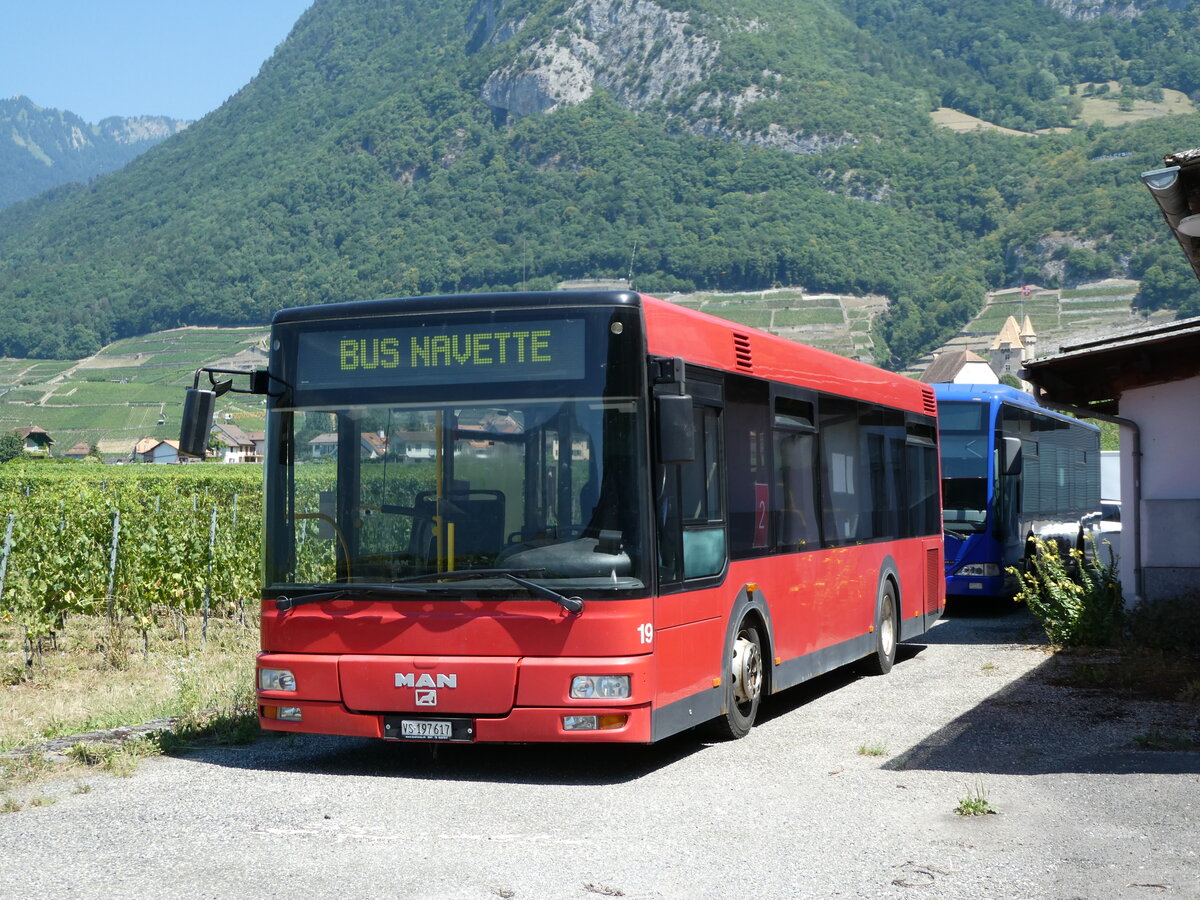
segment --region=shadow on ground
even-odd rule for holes
[[[1061,773],[1110,774],[1142,773],[1163,774],[1200,773],[1200,752],[1195,751],[1200,719],[1183,704],[1148,700],[1114,690],[1077,686],[1072,676],[1073,658],[1047,654],[1046,661],[882,766],[892,770],[934,770],[983,774],[1038,774]],[[1014,605],[1000,610],[975,609],[964,604],[948,607],[946,620],[919,640],[923,644],[1037,644],[1046,638],[1026,608]],[[1169,745],[1176,736],[1184,750],[1148,749]]]

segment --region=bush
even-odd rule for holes
[[[1110,646],[1119,637],[1124,615],[1124,603],[1112,547],[1108,547],[1109,563],[1101,563],[1094,536],[1089,536],[1089,553],[1072,548],[1064,559],[1057,541],[1031,537],[1034,550],[1027,569],[1024,573],[1013,567],[1007,570],[1018,577],[1021,588],[1014,599],[1024,601],[1042,625],[1051,644],[1058,646]]]

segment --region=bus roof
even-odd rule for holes
[[[653,297],[641,295],[647,327],[648,352],[661,356],[682,356],[690,362],[730,372],[741,373],[851,397],[865,398],[934,416],[935,402],[930,386],[880,368]]]
[[[1088,428],[1099,430],[1095,425],[1041,405],[1035,397],[1019,389],[1005,385],[993,384],[970,384],[936,383],[932,385],[938,402],[978,402],[992,405],[1003,402],[1033,410],[1050,417],[1073,422]]]

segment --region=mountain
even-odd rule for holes
[[[879,360],[896,368],[953,335],[980,307],[986,290],[1034,282],[1050,287],[1107,277],[1148,277],[1160,304],[1198,303],[1193,278],[1137,177],[1168,151],[1195,144],[1198,120],[1186,95],[1200,88],[1193,54],[1200,25],[1177,0],[958,0],[474,0],[315,0],[256,78],[222,107],[109,176],[60,189],[0,213],[0,353],[76,359],[117,338],[185,324],[261,324],[279,307],[409,293],[553,286],[565,278],[632,276],[636,287],[654,292],[802,287],[810,293],[881,294],[891,302],[878,330]],[[933,114],[946,109],[990,127],[964,134],[938,125]]]
[[[87,180],[120,168],[150,147],[186,128],[189,123],[159,116],[108,117],[93,126],[71,112],[39,107],[26,97],[18,95],[0,102],[0,208],[31,197],[64,183]]]

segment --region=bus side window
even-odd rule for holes
[[[903,524],[905,537],[925,536],[939,534],[943,528],[939,500],[937,434],[936,427],[932,419],[919,418],[910,415],[906,423],[904,505],[906,513]]]
[[[778,548],[784,552],[817,548],[820,543],[820,530],[817,512],[815,467],[816,457],[815,420],[813,403],[809,401],[780,396],[775,399],[774,417],[775,517]]]
[[[819,408],[821,456],[823,530],[825,544],[833,546],[856,542],[859,538],[865,512],[869,517],[869,505],[865,503],[871,487],[869,479],[864,479],[862,471],[865,458],[860,445],[859,413],[856,401],[822,395]]]
[[[694,408],[696,444],[696,455],[693,461],[680,466],[683,531],[683,574],[685,579],[699,578],[717,575],[724,569],[726,557],[726,520],[721,479],[724,464],[719,426],[719,408],[699,405]]]

